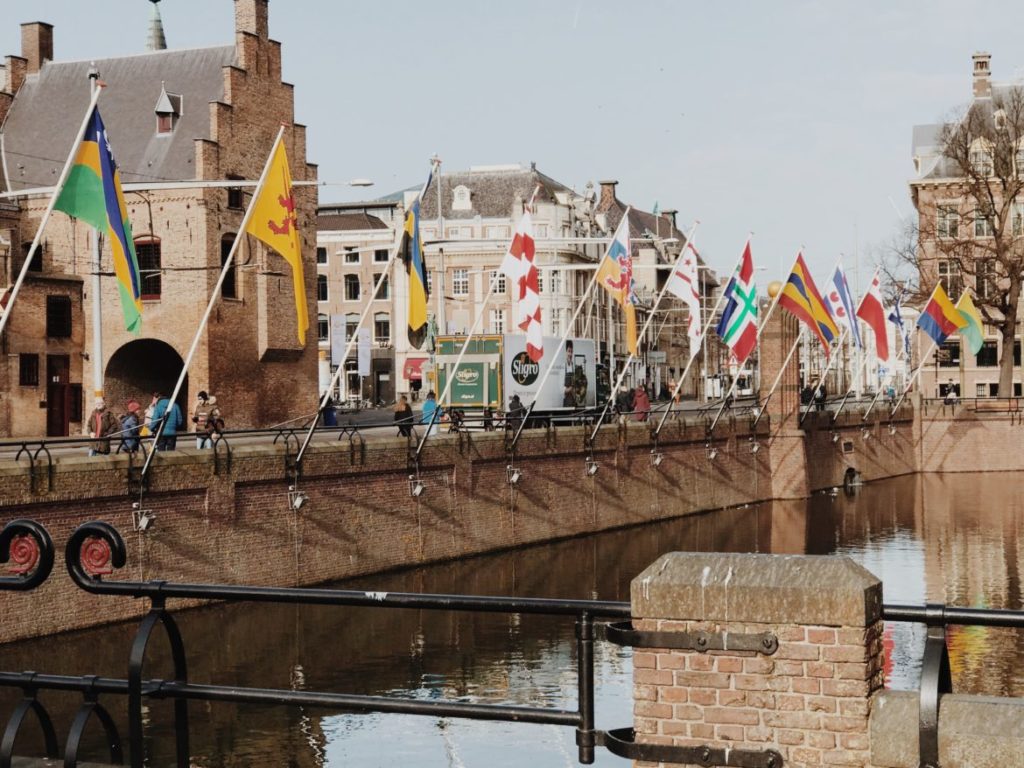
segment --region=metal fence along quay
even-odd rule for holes
[[[0,737],[0,768],[13,766],[15,741],[28,720],[34,719],[43,736],[43,746],[47,759],[61,759],[57,730],[44,702],[46,691],[78,692],[83,698],[67,732],[62,758],[65,766],[79,765],[82,738],[94,718],[102,729],[110,763],[144,766],[148,700],[173,701],[176,766],[186,768],[191,764],[188,701],[227,702],[367,713],[392,713],[553,725],[575,728],[579,763],[592,764],[597,747],[631,760],[754,768],[781,768],[785,761],[776,749],[750,750],[640,743],[630,727],[605,731],[595,729],[595,641],[639,648],[665,648],[697,653],[726,650],[770,656],[780,647],[773,633],[660,632],[642,631],[632,627],[630,602],[323,589],[115,580],[110,577],[127,564],[126,543],[113,525],[92,521],[76,528],[65,545],[65,567],[75,586],[97,596],[141,598],[149,601],[149,610],[141,620],[127,654],[128,678],[62,675],[30,671],[0,671],[0,686],[21,690],[23,696],[9,716]],[[575,622],[577,707],[571,708],[476,703],[458,700],[422,700],[389,696],[357,695],[340,692],[190,683],[186,647],[167,603],[179,599],[323,606],[548,615]],[[928,627],[920,695],[920,764],[938,766],[938,712],[942,694],[951,691],[945,629],[950,625],[1024,627],[1024,612],[929,606],[884,605],[885,620],[923,623]],[[0,590],[31,592],[51,578],[57,554],[50,533],[39,523],[25,519],[9,522],[0,532],[0,565],[5,565]],[[174,679],[144,678],[147,649],[155,632],[164,633],[170,645]],[[128,729],[127,750],[108,707],[112,698],[126,699]]]

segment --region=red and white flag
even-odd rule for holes
[[[526,210],[520,220],[513,238],[500,268],[513,285],[514,307],[514,324],[526,335],[526,351],[532,361],[539,362],[543,355],[543,342],[538,271],[534,262],[535,250],[531,214]]]
[[[691,242],[688,242],[679,256],[667,283],[666,288],[686,304],[688,308],[688,322],[687,326],[690,343],[690,354],[691,358],[696,355],[700,348],[698,343],[702,333],[701,301],[699,289],[698,274],[698,255]]]
[[[888,361],[889,357],[888,340],[886,322],[886,314],[880,290],[880,280],[877,270],[869,288],[861,301],[856,313],[857,317],[863,320],[874,333],[876,353],[877,357],[880,361]]]

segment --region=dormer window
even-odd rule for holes
[[[472,210],[471,195],[470,191],[465,185],[458,185],[453,191],[453,199],[452,210],[462,210],[467,211]]]
[[[157,134],[168,134],[172,133],[182,112],[183,97],[179,94],[168,93],[162,82],[160,95],[154,110],[157,118]]]

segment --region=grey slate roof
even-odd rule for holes
[[[328,231],[355,231],[381,229],[386,230],[390,228],[382,219],[362,211],[349,213],[318,213],[317,220],[317,231],[321,232]]]
[[[194,138],[211,139],[209,102],[223,100],[223,67],[235,63],[234,45],[187,50],[159,51],[127,57],[95,61],[101,80],[108,85],[98,103],[123,183],[195,179]],[[11,190],[54,185],[89,102],[89,61],[45,63],[38,74],[29,76],[15,97],[2,129],[5,161]],[[157,134],[154,108],[160,96],[162,82],[170,94],[182,94],[181,115],[172,134]]]
[[[513,215],[513,207],[516,199],[529,200],[537,184],[542,185],[537,197],[537,202],[553,202],[557,191],[571,192],[569,188],[542,173],[532,169],[464,171],[445,173],[434,177],[424,194],[421,206],[421,218],[426,219],[437,218],[437,185],[440,177],[443,215],[446,220],[471,219],[478,215],[485,218],[509,217]],[[452,210],[453,190],[462,184],[470,190],[472,210]]]

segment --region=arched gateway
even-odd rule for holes
[[[111,357],[106,368],[104,384],[105,399],[116,412],[122,412],[128,399],[133,397],[139,401],[143,408],[149,405],[153,392],[159,391],[169,396],[183,367],[183,360],[175,349],[165,342],[154,339],[141,339],[129,342],[118,349]],[[186,376],[177,400],[183,414],[188,413],[188,377]]]

